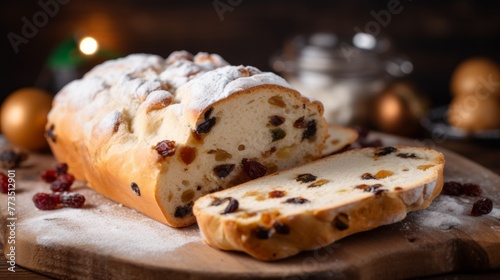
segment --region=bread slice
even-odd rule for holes
[[[441,191],[443,183],[444,155],[431,149],[396,146],[395,147],[369,148],[348,151],[246,183],[231,189],[207,195],[197,200],[194,206],[194,212],[204,240],[208,244],[219,249],[243,251],[258,259],[265,260],[275,260],[294,255],[304,250],[310,250],[324,246],[346,236],[380,226],[401,221],[409,211],[426,208]]]
[[[308,99],[295,90],[282,78],[272,73],[264,73],[251,66],[229,66],[220,56],[201,53],[195,56],[185,52],[176,52],[166,59],[154,55],[138,54],[106,62],[94,68],[81,79],[71,82],[57,94],[48,117],[47,136],[51,148],[57,160],[68,164],[70,172],[101,194],[169,225],[179,227],[193,224],[192,206],[195,200],[203,195],[230,187],[249,180],[320,158],[328,132],[328,125],[322,116],[323,108],[320,102]]]
[[[358,139],[358,132],[351,128],[335,125],[330,125],[328,129],[329,135],[325,143],[325,147],[322,153],[323,157],[331,155],[337,152],[341,151],[346,148],[353,143]]]

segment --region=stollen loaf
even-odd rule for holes
[[[272,73],[264,73],[252,66],[231,66],[219,55],[203,53],[195,55],[181,51],[171,54],[166,60],[156,55],[136,54],[99,64],[80,79],[69,83],[55,97],[46,128],[46,137],[57,160],[68,164],[70,172],[101,194],[171,226],[180,227],[194,224],[192,206],[196,198],[278,171],[320,158],[328,133],[328,125],[322,116],[323,108],[320,102],[308,99],[295,90],[282,78]]]
[[[324,246],[349,235],[399,221],[405,218],[407,212],[426,208],[441,191],[443,184],[444,155],[431,149],[396,146],[394,147],[368,148],[347,151],[310,163],[248,182],[230,189],[204,196],[196,201],[193,209],[204,240],[208,244],[219,249],[243,251],[258,259],[265,260],[277,260],[294,255],[304,250],[310,250]]]

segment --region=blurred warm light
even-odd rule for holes
[[[354,35],[353,40],[354,45],[359,48],[364,49],[370,50],[375,48],[376,44],[376,40],[374,36],[370,34],[366,33],[358,33]]]
[[[86,55],[91,55],[95,53],[98,49],[98,47],[99,47],[97,42],[94,38],[90,37],[85,37],[80,41],[79,48],[82,53]]]

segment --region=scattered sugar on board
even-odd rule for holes
[[[417,225],[426,228],[438,228],[442,230],[447,230],[465,224],[469,226],[482,217],[474,217],[470,215],[473,203],[481,198],[471,197],[456,197],[443,195],[439,195],[426,210],[415,212],[411,214],[416,218]],[[491,213],[486,215],[499,219],[500,219],[500,209],[494,208]],[[496,230],[500,231],[500,227]]]
[[[96,250],[105,254],[117,253],[140,257],[155,252],[173,251],[189,243],[200,241],[199,233],[196,227],[190,230],[172,228],[143,216],[137,212],[133,213],[127,207],[117,207],[117,204],[109,205],[105,204],[98,207],[91,206],[80,209],[60,209],[53,211],[40,211],[40,215],[23,220],[18,228],[29,227],[36,237],[37,242],[41,245],[51,247],[63,244],[72,247],[90,250]],[[115,213],[112,215],[102,215],[111,212]]]

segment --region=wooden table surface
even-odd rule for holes
[[[438,143],[429,139],[420,139],[415,141],[426,144],[428,146],[436,145],[455,152],[463,156],[484,166],[498,174],[500,174],[500,141],[489,141],[485,142],[452,140],[450,139]],[[0,254],[0,279],[50,279],[50,278],[29,270],[23,268],[16,265],[16,272],[14,273],[7,270],[8,265],[3,254]],[[500,279],[500,271],[494,271],[480,274],[474,273],[456,274],[432,277],[427,279]],[[1,245],[0,243],[0,249],[2,249]]]

